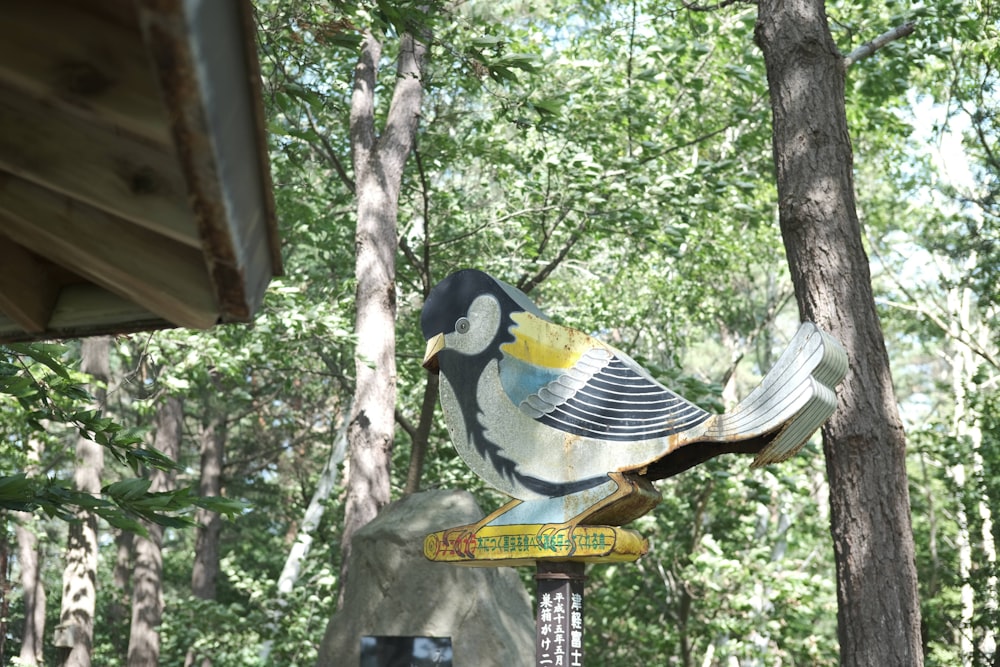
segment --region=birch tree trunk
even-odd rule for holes
[[[10,582],[9,575],[11,568],[11,544],[5,520],[3,530],[0,536],[0,615],[0,630],[3,634],[0,638],[0,664],[6,661],[6,641],[9,634],[10,602],[9,592],[13,587]]]
[[[904,434],[896,406],[882,331],[873,300],[868,260],[862,244],[855,200],[852,169],[853,158],[845,111],[845,64],[830,35],[823,0],[760,0],[755,36],[764,54],[773,116],[773,150],[777,173],[780,224],[802,320],[814,321],[844,344],[850,359],[850,369],[838,392],[839,408],[823,428],[824,448],[830,485],[831,525],[837,569],[838,625],[842,665],[919,667],[923,663],[914,546],[910,518]]]
[[[298,580],[311,548],[314,533],[319,526],[325,511],[325,506],[337,483],[338,469],[346,456],[347,444],[346,428],[347,426],[345,414],[342,425],[338,430],[327,461],[319,476],[316,487],[304,514],[302,522],[279,576],[277,586],[276,614],[283,613],[288,604],[287,596],[291,593]],[[262,644],[260,652],[260,663],[268,664],[274,641],[268,637]],[[274,634],[277,627],[277,623],[269,623],[269,634]]]
[[[162,547],[163,527],[157,524],[147,523],[148,538],[137,534],[134,542],[135,562],[133,574],[132,610],[127,664],[131,667],[151,667],[159,664],[160,643],[158,631],[163,611],[162,580]],[[178,460],[183,429],[183,404],[179,398],[167,397],[161,404],[156,415],[153,447],[173,460]],[[175,481],[174,472],[154,469],[151,474],[150,492],[156,493],[173,490]]]
[[[974,665],[977,651],[987,657],[996,653],[995,630],[985,626],[980,637],[974,622],[978,597],[981,610],[995,610],[997,605],[996,581],[992,576],[978,592],[971,581],[974,563],[995,563],[997,555],[993,536],[992,515],[988,497],[979,488],[969,495],[967,487],[970,475],[973,480],[982,478],[984,463],[981,450],[983,435],[979,418],[969,405],[969,390],[974,389],[981,364],[972,346],[988,351],[992,346],[989,329],[973,321],[972,289],[955,287],[948,292],[949,336],[954,343],[954,350],[949,359],[952,372],[952,390],[955,404],[951,432],[960,441],[972,447],[968,457],[969,475],[966,462],[958,462],[947,470],[957,489],[956,520],[958,531],[956,542],[959,559],[959,574],[963,583],[960,594],[961,608],[959,642],[962,665],[966,667]],[[974,539],[965,496],[976,496],[981,529],[979,540]],[[967,272],[976,266],[977,256],[973,252],[962,269]],[[979,547],[980,553],[973,557],[974,543]]]
[[[330,454],[320,474],[316,487],[304,514],[302,522],[278,579],[277,590],[280,597],[290,594],[301,573],[302,566],[310,551],[313,539],[313,534],[319,526],[325,511],[325,505],[337,483],[338,469],[347,454],[346,421],[343,428],[339,429],[332,445]]]
[[[78,521],[69,523],[63,578],[60,622],[56,629],[56,645],[66,650],[60,663],[66,667],[90,667],[93,640],[98,559],[97,518],[93,512],[82,511],[77,514]],[[94,495],[100,494],[104,450],[99,444],[81,437],[76,444],[76,467],[74,473],[74,483],[77,490]],[[84,338],[81,349],[81,370],[93,376],[98,383],[106,383],[110,375],[109,358],[111,338],[107,337]],[[103,406],[106,396],[106,390],[96,384],[90,388],[99,410]]]
[[[401,36],[396,82],[384,130],[378,137],[375,128],[375,90],[382,44],[372,32],[366,30],[356,70],[350,117],[350,133],[356,189],[357,218],[356,229],[356,333],[358,342],[355,353],[356,386],[348,428],[349,466],[346,487],[345,519],[341,545],[341,606],[353,534],[372,519],[390,499],[389,474],[393,439],[396,392],[395,335],[396,298],[395,265],[397,242],[397,208],[405,162],[414,145],[423,93],[421,77],[425,46],[406,32]]]

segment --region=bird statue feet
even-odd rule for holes
[[[478,522],[450,528],[432,533],[425,538],[424,549],[427,558],[433,560],[446,555],[448,559],[457,562],[474,559],[478,547],[483,541],[480,535],[481,531],[499,516],[522,504],[521,500],[512,500]]]
[[[578,543],[587,539],[585,535],[578,539],[577,528],[582,525],[594,526],[601,525],[619,526],[629,522],[653,509],[661,501],[661,495],[647,479],[633,474],[614,472],[607,475],[616,486],[613,492],[588,505],[581,511],[567,521],[546,524],[539,530],[539,536],[553,543],[564,543],[569,545],[569,556],[575,555]],[[581,500],[586,502],[596,494],[592,492],[583,492]]]
[[[448,529],[428,536],[428,540],[433,539],[429,542],[425,539],[425,554],[429,551],[436,553],[449,550],[455,557],[462,559],[471,559],[475,557],[479,530],[482,526],[478,524],[469,524]]]
[[[657,505],[661,496],[647,480],[632,474],[616,472],[610,474],[608,480],[597,487],[561,498],[527,501],[513,500],[478,522],[434,532],[425,538],[424,553],[429,560],[477,566],[526,565],[542,560],[576,560],[588,562],[615,562],[635,560],[648,551],[648,542],[635,531],[618,526],[644,514]]]

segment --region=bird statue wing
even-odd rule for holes
[[[514,324],[510,329],[515,339],[503,345],[500,372],[501,385],[509,398],[526,415],[550,427],[578,436],[615,441],[632,441],[664,437],[687,430],[709,418],[708,413],[661,385],[627,355],[581,332],[564,327],[529,312],[512,313]]]

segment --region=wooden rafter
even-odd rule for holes
[[[54,194],[32,183],[16,177],[3,178],[0,201],[0,224],[7,235],[26,248],[76,272],[109,291],[144,305],[153,313],[177,326],[205,329],[217,322],[218,314],[202,256],[200,252],[91,207]],[[86,229],[86,233],[72,233]]]
[[[0,236],[0,310],[13,320],[25,331],[31,333],[40,333],[44,331],[49,321],[59,295],[59,285],[52,279],[51,275],[43,270],[41,260],[35,255],[9,239]]]
[[[0,297],[0,341],[122,332],[169,326],[204,328],[220,322],[248,322],[254,317],[270,278],[281,273],[280,243],[277,235],[250,0],[195,2],[177,0],[48,0],[44,3],[0,0]]]

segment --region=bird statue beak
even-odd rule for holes
[[[444,333],[436,335],[428,340],[422,365],[430,371],[435,373],[439,372],[439,366],[437,358],[437,354],[445,347]]]

